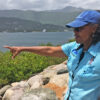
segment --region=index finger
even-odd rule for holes
[[[4,48],[12,49],[11,48],[10,46],[4,46]]]

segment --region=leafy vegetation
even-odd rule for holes
[[[13,60],[11,58],[11,54],[10,52],[6,52],[4,53],[0,52],[0,87],[5,86],[3,85],[9,84],[16,81],[25,80],[27,79],[34,74],[39,72],[44,71],[42,70],[50,65],[57,64],[62,62],[67,58],[59,58],[47,57],[34,54],[30,53],[28,53],[24,52],[19,55]]]
[[[71,39],[67,42],[74,42],[75,40],[75,38]]]

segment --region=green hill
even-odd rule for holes
[[[50,31],[48,32],[53,31],[54,33],[54,31],[58,32],[56,31],[64,31],[64,27],[58,25],[48,24],[42,24],[39,22],[29,20],[25,20],[17,18],[8,18],[0,17],[0,31],[3,32],[1,31],[12,32],[28,32],[37,31],[41,31],[45,30],[46,31]]]
[[[24,11],[20,10],[0,10],[0,17],[14,17],[26,20],[36,21],[41,23],[44,24],[49,24],[60,25],[64,26],[67,22],[72,21],[80,12],[84,10],[84,9],[72,7],[71,6],[67,6],[69,7],[66,7],[62,9],[55,10],[43,11],[34,11],[28,10]]]

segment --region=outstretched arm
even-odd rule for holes
[[[23,47],[11,46],[13,47],[7,46],[3,46],[6,48],[10,49],[10,50],[12,53],[13,54],[12,59],[14,59],[20,52],[24,51],[28,52],[32,52],[40,55],[47,56],[60,57],[66,57],[66,56],[63,52],[61,48],[61,46],[54,47],[50,46],[37,46],[27,47]]]

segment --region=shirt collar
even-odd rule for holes
[[[83,46],[82,48],[81,44],[76,43],[75,47],[74,48],[73,50],[72,48],[72,52],[75,56],[81,54],[82,50],[83,52]]]
[[[99,53],[100,51],[100,42],[96,43],[95,45],[91,45],[89,49],[88,50],[88,51],[91,55],[96,56],[98,51]],[[76,48],[74,49],[79,50],[77,49],[81,47],[81,52],[83,50],[83,46],[82,48],[81,44],[77,44]]]
[[[91,45],[89,49],[88,50],[88,51],[91,55],[96,56],[97,54],[100,50],[100,42],[96,43],[95,45]]]

